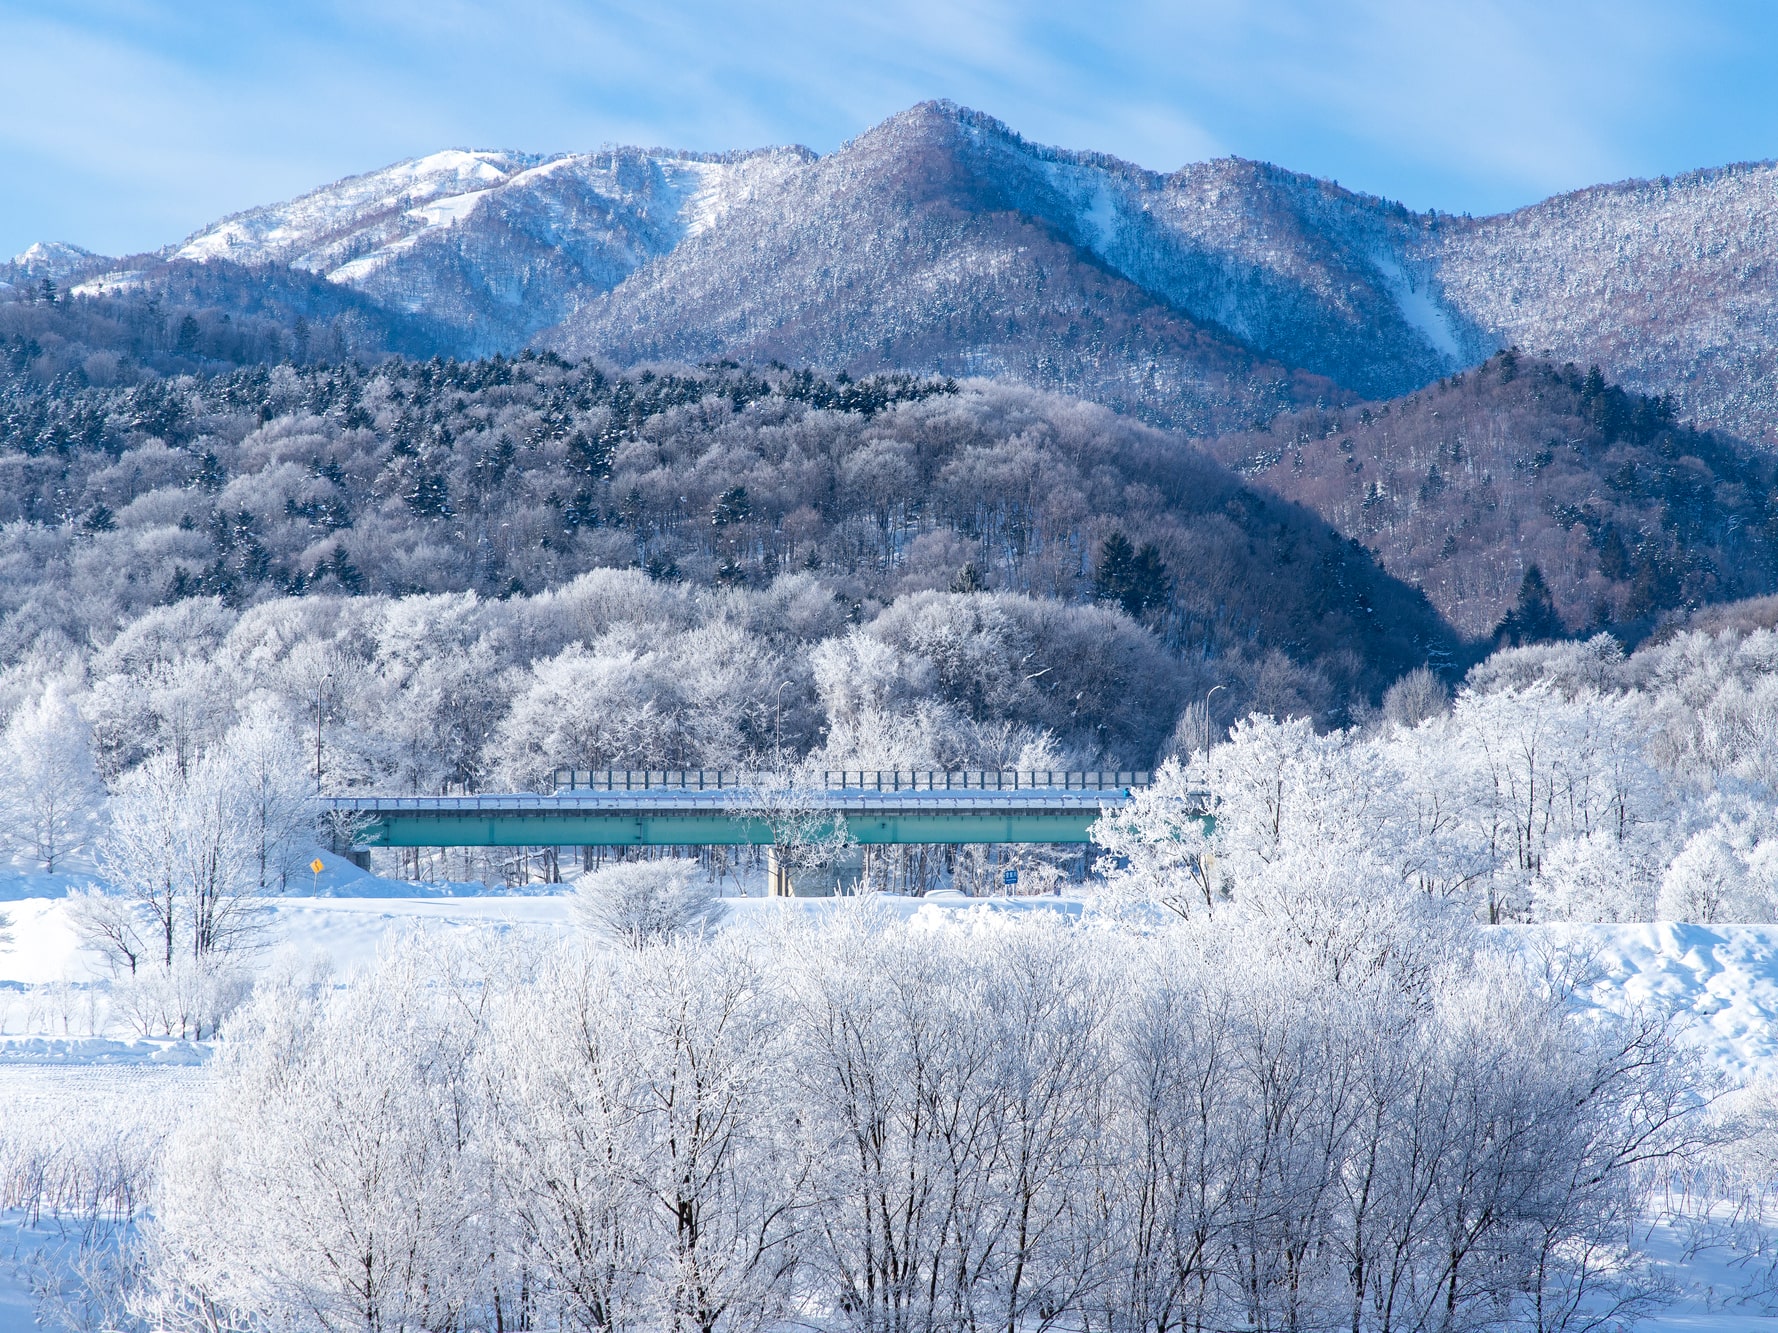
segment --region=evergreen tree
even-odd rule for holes
[[[743,522],[751,515],[751,503],[745,486],[736,485],[726,490],[718,497],[712,512],[712,524],[716,527],[724,527]]]
[[[949,590],[954,593],[968,594],[986,591],[986,583],[980,571],[972,561],[964,565],[950,583]]]
[[[1564,638],[1568,632],[1555,607],[1550,592],[1538,566],[1534,564],[1527,569],[1522,582],[1516,606],[1504,617],[1494,634],[1497,646],[1518,646]]]
[[[1096,563],[1093,586],[1095,599],[1118,604],[1127,614],[1138,618],[1147,611],[1165,604],[1171,593],[1171,581],[1158,547],[1146,542],[1139,550],[1134,548],[1121,530],[1115,530],[1102,541]]]

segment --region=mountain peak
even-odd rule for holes
[[[158,262],[197,270],[178,279],[251,298],[253,284],[320,279],[349,290],[399,322],[417,318],[454,355],[513,351],[537,340],[613,357],[770,358],[865,372],[893,369],[1020,377],[1179,425],[1252,420],[1316,387],[1288,381],[1298,371],[1379,400],[1430,384],[1506,345],[1601,369],[1640,391],[1669,394],[1700,419],[1778,446],[1778,298],[1768,280],[1778,219],[1778,168],[1758,162],[1577,191],[1491,219],[1424,213],[1265,162],[1227,156],[1159,173],[1106,154],[1040,145],[976,108],[936,98],[897,111],[824,158],[794,147],[712,154],[627,146],[549,155],[494,148],[447,147],[232,216],[133,266],[152,283]],[[0,269],[0,282],[76,286],[121,265],[67,244],[40,244]]]
[[[11,260],[10,266],[16,279],[38,281],[44,278],[62,282],[89,272],[96,266],[109,262],[105,257],[70,243],[51,241],[34,243]]]

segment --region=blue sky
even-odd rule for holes
[[[159,246],[223,214],[447,145],[571,151],[616,142],[712,149],[798,141],[825,153],[893,111],[927,97],[949,97],[997,115],[1033,140],[1112,152],[1158,170],[1229,152],[1269,160],[1424,208],[1489,213],[1588,183],[1778,155],[1778,5],[1576,0],[1268,0],[859,2],[564,0],[285,0],[0,0],[0,256],[38,239],[65,239],[111,254]]]

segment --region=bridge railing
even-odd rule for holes
[[[1151,773],[1137,770],[1041,771],[1012,771],[830,770],[797,774],[799,784],[831,790],[920,791],[1112,790],[1144,787],[1150,784]],[[771,786],[784,781],[781,774],[725,770],[586,770],[563,768],[555,771],[557,793],[588,791],[720,790]]]

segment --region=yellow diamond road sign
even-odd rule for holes
[[[316,858],[310,865],[310,869],[317,875],[325,868],[322,859]]]

